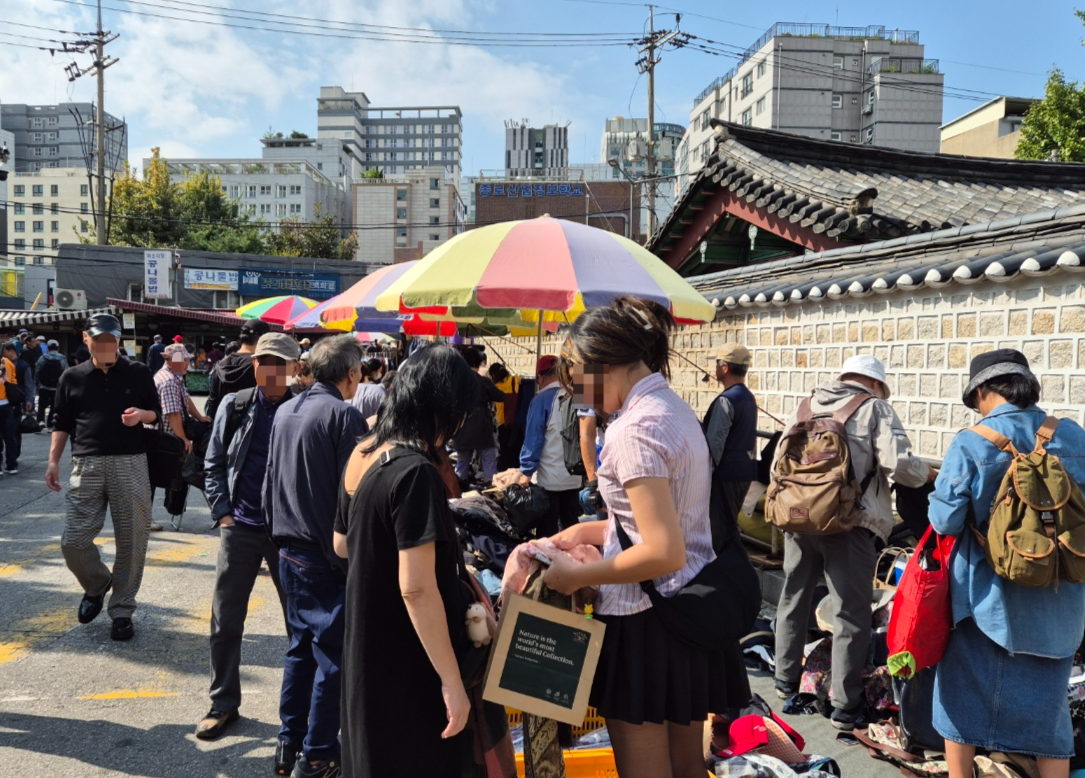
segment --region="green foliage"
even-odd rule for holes
[[[1061,70],[1055,67],[1048,78],[1044,99],[1030,108],[1023,120],[1020,141],[1014,155],[1020,160],[1045,160],[1050,158],[1053,152],[1058,152],[1059,160],[1069,162],[1085,162],[1085,86],[1067,81]]]
[[[383,169],[374,167],[366,170],[363,176],[364,179],[375,180],[384,180],[384,173]]]
[[[278,231],[269,236],[269,245],[270,253],[277,256],[326,258],[331,259],[353,260],[358,244],[357,237],[352,233],[344,239],[333,216],[321,216],[321,205],[317,205],[314,221],[308,222],[294,218],[281,219]]]
[[[308,139],[309,137],[307,134],[296,130],[292,130],[289,136],[292,139]]]

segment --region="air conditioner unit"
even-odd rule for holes
[[[868,103],[863,106],[862,110],[862,114],[866,115],[873,113],[873,104]]]
[[[55,304],[58,309],[76,310],[86,310],[88,306],[85,290],[65,289],[54,289],[54,300]]]

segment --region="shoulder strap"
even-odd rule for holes
[[[254,386],[240,391],[235,395],[234,405],[236,411],[242,411],[246,409],[249,404],[253,401],[257,390]]]
[[[627,550],[633,546],[634,544],[628,534],[618,517],[614,515],[613,519],[619,544],[623,551]],[[640,582],[640,586],[645,593],[651,595],[655,590],[654,582],[650,580]]]
[[[235,396],[233,407],[233,411],[227,420],[223,443],[228,452],[231,443],[238,429],[240,428],[242,416],[254,399],[257,389],[254,387],[239,391]]]
[[[983,424],[978,424],[968,428],[968,430],[984,438],[998,449],[1010,453],[1015,456],[1019,454],[1010,439],[1004,435]]]
[[[796,414],[796,422],[801,423],[810,420],[813,415],[811,409],[811,397],[809,396],[800,401]]]
[[[1047,445],[1051,442],[1054,436],[1060,422],[1058,418],[1051,416],[1047,416],[1041,426],[1037,431],[1036,436],[1035,452],[1044,453]]]
[[[857,394],[844,405],[832,413],[831,415],[834,420],[843,425],[867,402],[876,398],[873,394],[865,392],[861,392]]]

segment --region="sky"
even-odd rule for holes
[[[459,105],[464,114],[464,174],[503,167],[505,119],[569,123],[571,162],[598,162],[601,130],[607,117],[646,115],[646,78],[638,75],[636,49],[627,44],[646,30],[649,9],[642,3],[609,0],[313,0],[306,4],[276,0],[104,0],[104,27],[121,35],[107,50],[120,61],[107,70],[106,110],[129,121],[129,157],[136,166],[157,145],[166,157],[259,157],[259,137],[268,129],[316,134],[316,97],[321,86],[334,85],[365,92],[375,106]],[[772,3],[725,3],[702,0],[662,0],[656,12],[657,28],[673,29],[676,11],[682,11],[681,30],[722,45],[745,49],[776,21],[919,30],[928,58],[939,59],[946,78],[945,121],[960,115],[996,95],[1041,96],[1048,71],[1057,64],[1074,81],[1085,79],[1085,29],[1073,14],[1074,2],[1035,0],[1025,5],[1007,0],[914,0],[881,6],[859,1],[776,0]],[[91,0],[0,0],[1,102],[41,104],[95,99],[95,80],[86,76],[70,84],[63,70],[73,56],[34,49],[95,27]],[[694,96],[737,62],[733,56],[716,56],[689,48],[664,51],[656,76],[656,120],[688,125]],[[543,46],[482,46],[467,33],[515,41],[528,35],[578,34],[590,45],[566,46],[547,38]],[[382,25],[381,40],[365,39],[330,22]],[[426,44],[387,39],[403,27],[425,29]],[[283,15],[255,21],[238,19],[245,10]],[[293,28],[312,34],[288,34],[274,19],[307,26]],[[89,55],[74,55],[74,61],[89,65]]]

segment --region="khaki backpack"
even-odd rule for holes
[[[1045,451],[1059,425],[1059,418],[1047,417],[1037,432],[1035,448],[1027,454],[1020,453],[1008,438],[981,424],[970,428],[1001,450],[1012,454],[1012,460],[994,501],[986,536],[972,523],[971,530],[986,553],[987,561],[998,575],[1020,586],[1038,588],[1051,586],[1060,581],[1077,584],[1085,582],[1085,500],[1080,489],[1068,475],[1058,457]]]
[[[788,532],[800,534],[835,534],[852,530],[860,519],[860,500],[876,473],[876,467],[860,483],[853,469],[846,423],[864,403],[874,399],[874,395],[864,392],[856,395],[836,412],[812,414],[811,399],[807,398],[800,404],[795,423],[782,437],[765,503],[766,521]]]

